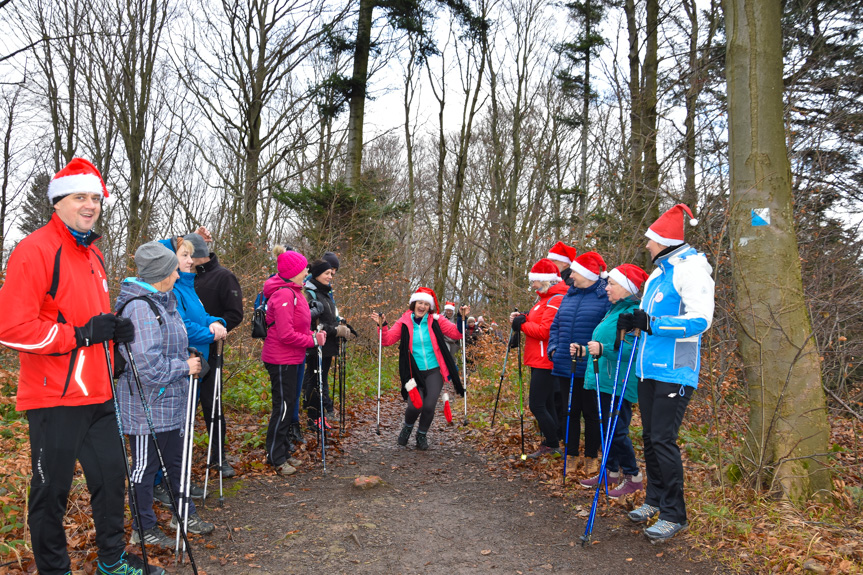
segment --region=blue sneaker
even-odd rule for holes
[[[635,523],[646,523],[659,512],[659,508],[645,503],[641,505],[641,506],[627,514],[628,519]]]
[[[680,532],[688,528],[688,523],[675,523],[660,519],[653,525],[645,529],[644,533],[652,544],[661,543],[670,539]]]
[[[135,555],[124,552],[120,559],[114,564],[110,566],[106,566],[98,561],[97,573],[104,575],[144,575],[144,561]],[[151,565],[147,567],[149,575],[166,575],[165,569]]]

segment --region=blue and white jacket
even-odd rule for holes
[[[126,278],[122,283],[115,310],[133,298],[143,295],[154,302],[163,320],[161,325],[146,301],[136,300],[127,304],[120,315],[131,319],[135,329],[134,341],[129,345],[139,373],[147,402],[150,407],[156,433],[180,429],[183,425],[189,381],[188,350],[188,340],[184,323],[177,309],[177,301],[173,292],[161,293],[151,285],[136,278]],[[117,382],[117,395],[123,432],[129,435],[149,435],[149,429],[144,411],[132,373],[131,367],[127,366]],[[120,346],[120,352],[128,362],[125,346]]]
[[[651,334],[641,338],[636,365],[636,375],[642,379],[650,379],[697,388],[700,365],[701,334],[711,326],[714,310],[714,282],[711,275],[712,269],[705,256],[687,244],[683,245],[656,260],[657,267],[646,281],[641,307],[650,317]]]
[[[585,346],[592,337],[593,332],[611,307],[606,291],[607,279],[601,278],[587,288],[579,288],[573,285],[569,287],[551,326],[548,349],[554,365],[552,375],[568,378],[572,375],[572,358],[569,352],[570,343],[578,343]],[[575,376],[579,378],[584,376],[587,362],[581,359],[576,366]]]

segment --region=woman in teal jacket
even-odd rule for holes
[[[648,274],[637,265],[623,264],[610,272],[606,289],[612,307],[595,329],[587,347],[590,354],[598,359],[598,379],[594,370],[594,362],[588,361],[584,382],[584,388],[595,392],[597,379],[599,383],[603,431],[608,431],[609,417],[613,412],[612,403],[620,403],[620,410],[616,424],[612,432],[612,440],[605,466],[608,475],[609,497],[617,498],[643,489],[643,478],[638,468],[636,458],[629,435],[629,428],[632,412],[632,404],[638,401],[638,380],[635,373],[636,366],[633,360],[629,373],[625,373],[632,350],[634,336],[630,334],[621,341],[621,367],[616,390],[614,384],[618,353],[614,348],[619,314],[632,312],[639,307],[640,299],[638,294]],[[580,481],[584,487],[594,487],[599,481],[599,475]],[[623,390],[624,380],[627,386]],[[621,393],[624,399],[620,402]]]

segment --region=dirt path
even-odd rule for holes
[[[652,546],[616,507],[608,517],[597,517],[593,545],[582,548],[580,538],[586,521],[577,514],[591,504],[587,490],[575,502],[551,495],[547,489],[514,473],[507,461],[491,461],[463,436],[466,431],[436,421],[429,436],[432,449],[426,452],[396,446],[400,405],[385,406],[387,427],[375,436],[373,420],[351,421],[351,431],[340,445],[342,452],[329,454],[327,475],[323,475],[319,457],[306,461],[303,471],[291,477],[267,476],[238,478],[228,483],[231,492],[221,510],[204,509],[204,516],[218,525],[215,533],[194,547],[200,569],[211,575],[357,573],[387,574],[408,573],[636,573],[701,574],[725,572],[720,566],[691,559],[690,541],[684,536],[666,545]],[[355,488],[352,481],[359,475],[379,475],[384,483],[366,490]],[[173,566],[169,572],[189,574],[192,569]]]

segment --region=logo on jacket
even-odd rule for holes
[[[658,303],[661,302],[664,298],[664,296],[662,292],[658,292],[655,297],[654,300],[654,301]]]

